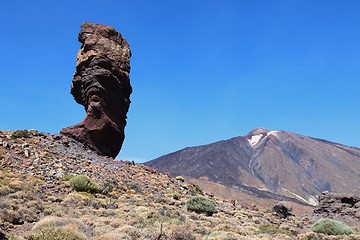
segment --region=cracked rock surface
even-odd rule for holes
[[[79,123],[61,130],[61,134],[72,138],[86,144],[90,148],[94,150],[99,154],[115,158],[119,152],[125,138],[124,131],[126,124],[127,113],[130,105],[130,96],[132,89],[129,76],[131,51],[127,42],[120,33],[113,28],[108,26],[86,22],[81,25],[81,29],[77,40],[82,44],[77,56],[76,70],[73,77],[71,89],[71,93],[76,101],[85,107],[86,115],[84,119]]]

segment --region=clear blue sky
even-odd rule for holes
[[[114,26],[129,42],[133,55],[131,62],[131,81],[134,91],[131,97],[132,102],[128,116],[125,142],[118,158],[140,161],[151,159],[185,147],[205,144],[245,134],[258,126],[274,130],[285,130],[354,146],[360,147],[360,13],[360,0],[273,0],[216,0],[172,0],[72,1],[12,1],[2,1],[0,10],[1,38],[0,72],[1,86],[0,102],[1,108],[0,129],[35,129],[56,134],[64,127],[79,123],[85,115],[83,107],[76,104],[69,92],[72,76],[75,69],[76,54],[80,46],[77,40],[80,25],[84,20]]]

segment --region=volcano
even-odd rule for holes
[[[346,146],[341,144],[284,131],[272,131],[262,128],[257,128],[245,135],[201,146],[190,147],[159,157],[144,164],[164,172],[168,172],[173,175],[181,175],[196,179],[205,179],[260,197],[267,197],[282,200],[291,200],[311,205],[317,205],[317,196],[326,191],[341,193],[358,193],[360,184],[360,148]]]

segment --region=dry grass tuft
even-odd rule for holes
[[[85,237],[75,230],[71,228],[46,228],[31,234],[25,237],[26,240],[87,240]]]

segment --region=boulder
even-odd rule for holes
[[[78,39],[82,45],[77,55],[76,69],[72,81],[71,92],[76,102],[84,106],[86,113],[85,118],[79,123],[73,126],[62,129],[60,133],[86,144],[90,148],[98,152],[99,154],[115,158],[119,152],[125,138],[124,131],[126,124],[127,114],[130,104],[130,96],[132,89],[129,76],[131,51],[127,42],[120,33],[113,28],[108,26],[86,22],[82,24]]]
[[[274,213],[281,218],[285,218],[295,215],[292,212],[292,207],[289,203],[285,202],[281,201],[283,202],[279,202],[275,205],[274,205],[272,210],[273,212]]]
[[[320,215],[324,217],[331,217],[344,216],[360,220],[360,196],[352,194],[341,194],[337,193],[323,192],[321,196],[318,197],[319,205],[317,209],[315,209],[314,213]]]

